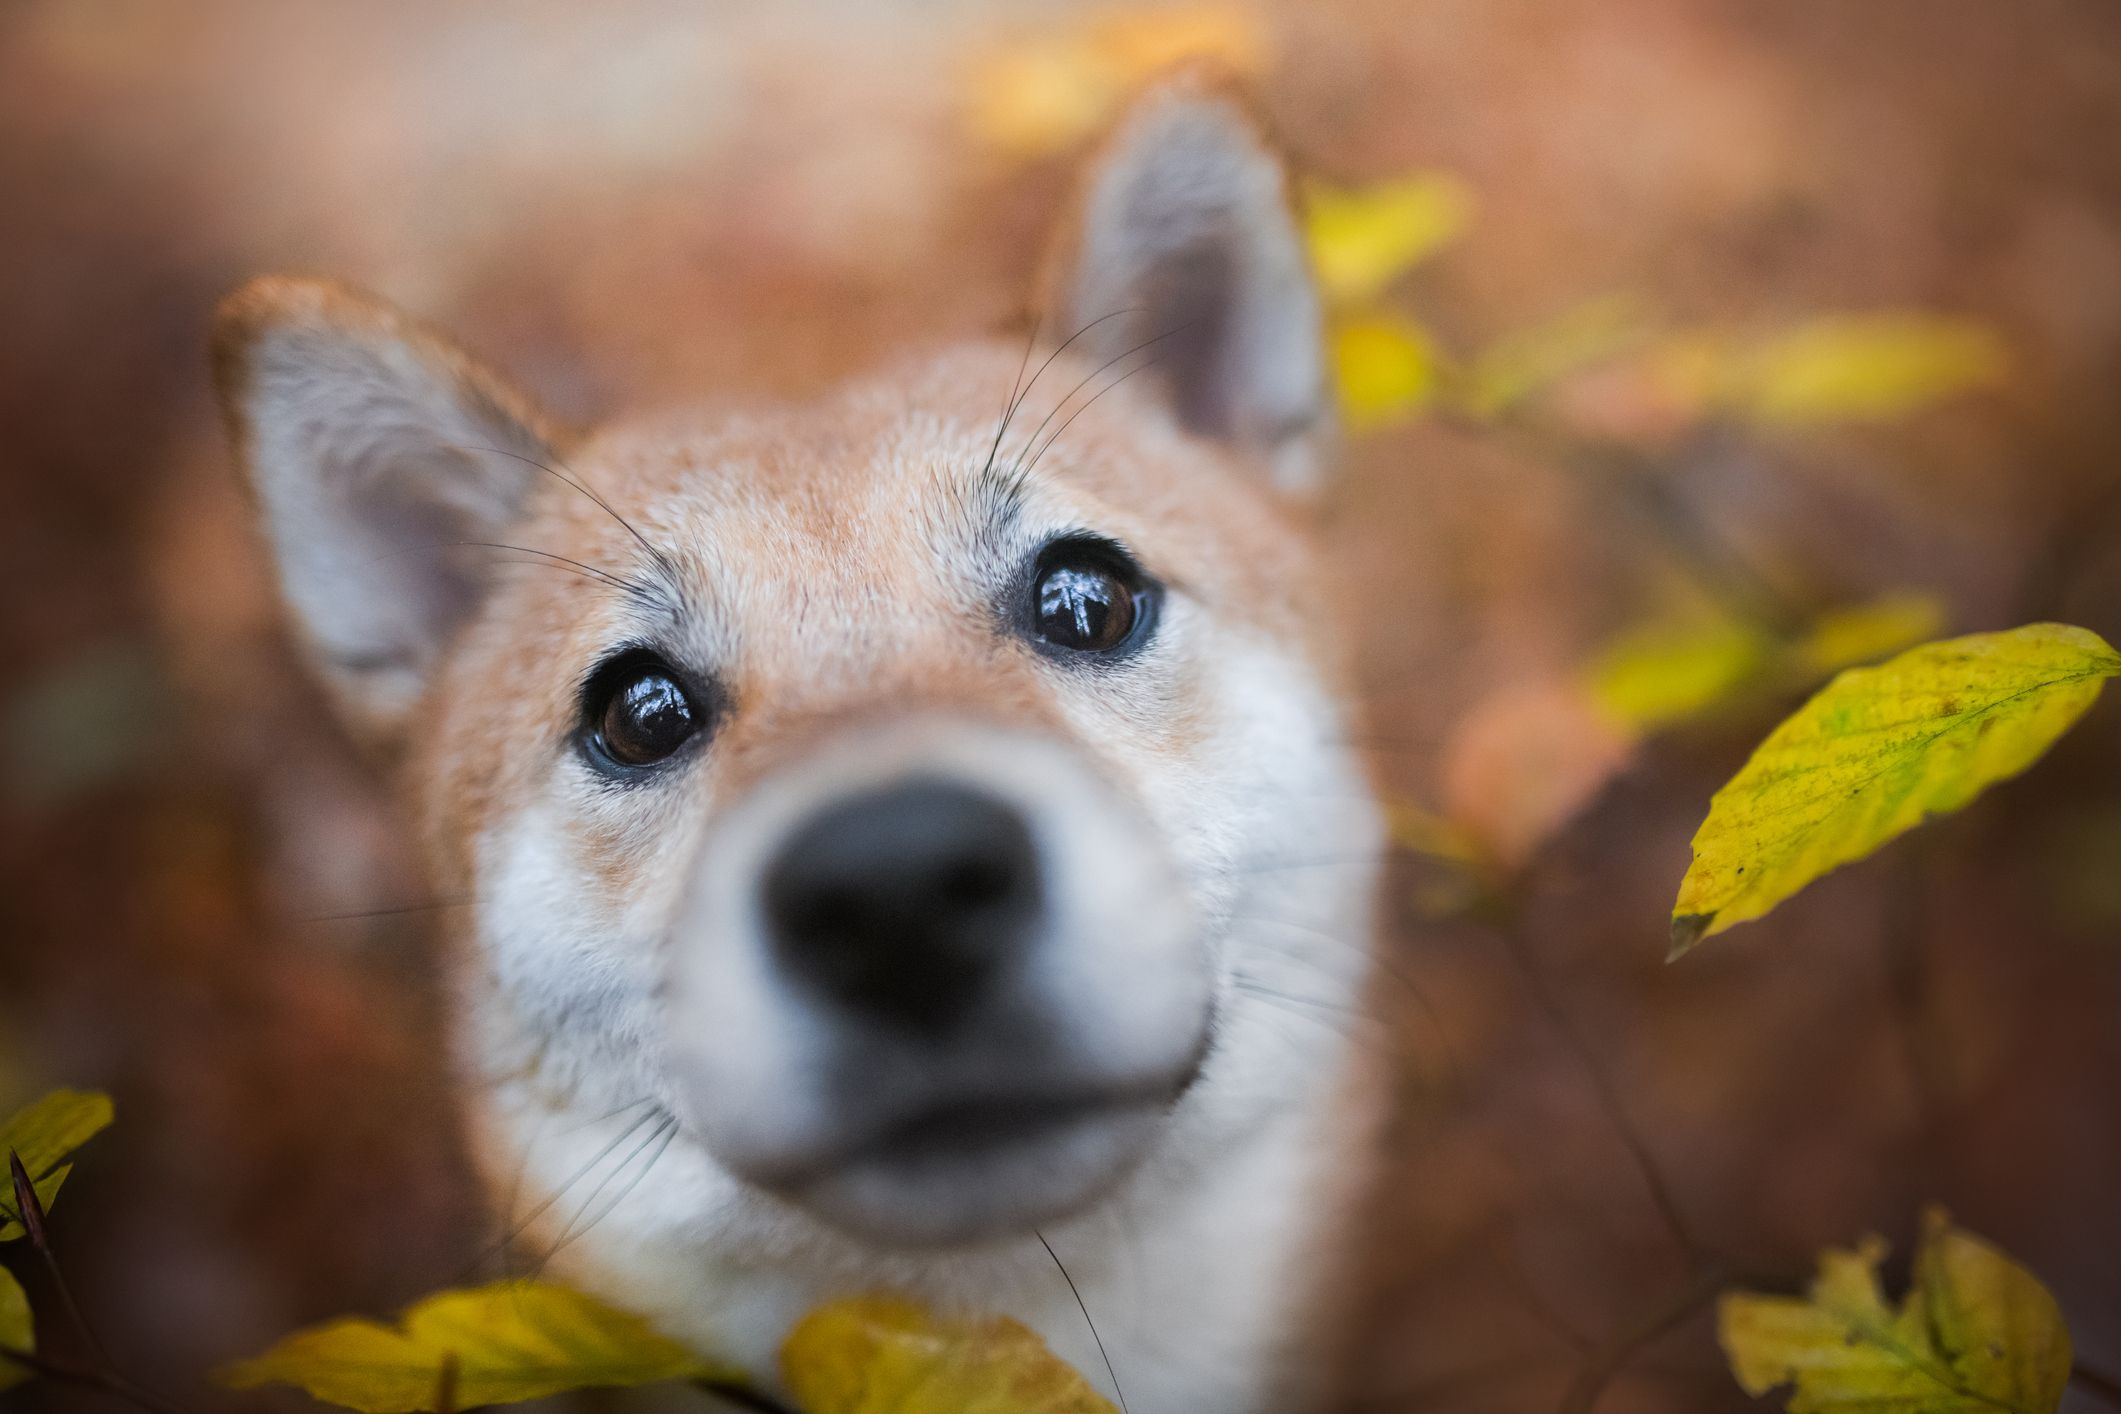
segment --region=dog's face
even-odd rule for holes
[[[1333,639],[1300,532],[1270,481],[1306,476],[1321,417],[1317,314],[1277,165],[1226,100],[1181,88],[1140,109],[1092,175],[1051,323],[1060,356],[982,344],[911,362],[812,406],[718,422],[636,421],[564,444],[489,375],[387,310],[323,285],[267,281],[232,301],[221,332],[222,383],[278,549],[288,598],[352,717],[399,752],[444,889],[472,913],[462,978],[465,1045],[481,1079],[582,1117],[644,1110],[673,1155],[653,1179],[673,1225],[742,1194],[769,1194],[870,1245],[955,1243],[1020,1232],[1095,1203],[1160,1151],[1175,1163],[1204,1158],[1329,1066],[1364,969],[1360,892],[1375,830],[1330,690]]]

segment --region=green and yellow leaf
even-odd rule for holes
[[[1331,332],[1331,354],[1342,413],[1351,430],[1364,430],[1418,414],[1431,405],[1447,365],[1436,342],[1417,324],[1400,316],[1380,315],[1341,322]]]
[[[0,1267],[0,1349],[34,1354],[34,1323],[26,1294],[15,1277]],[[0,1391],[26,1380],[31,1372],[24,1367],[0,1356]]]
[[[577,1389],[728,1377],[730,1372],[655,1331],[644,1320],[561,1285],[540,1281],[507,1281],[479,1288],[441,1292],[412,1306],[395,1327],[356,1317],[334,1321],[291,1335],[262,1355],[222,1370],[215,1377],[228,1388],[247,1389],[278,1382],[300,1387],[319,1400],[372,1414],[401,1414],[434,1409],[446,1366],[454,1361],[454,1396],[458,1407],[513,1403]]]
[[[2096,700],[2104,679],[2121,673],[2121,656],[2094,633],[2060,624],[2037,625],[1926,644],[1878,666],[1844,671],[1773,732],[1734,778],[1717,793],[1693,844],[1693,860],[1679,891],[1672,922],[1673,955],[1739,922],[1756,919],[1821,875],[1872,852],[1932,815],[1960,809],[1986,788],[2029,768]]]
[[[1305,215],[1307,237],[1320,287],[1328,305],[1342,308],[1368,304],[1402,276],[1455,241],[1469,227],[1475,208],[1471,189],[1461,178],[1442,172],[1421,172],[1347,189],[1317,183],[1306,192]]]
[[[949,1320],[937,1318],[911,1303],[885,1296],[836,1302],[813,1311],[791,1333],[780,1354],[784,1381],[805,1414],[1116,1414],[1115,1408],[1027,1328],[1007,1318]]]
[[[1886,1244],[1872,1237],[1852,1251],[1830,1250],[1821,1257],[1819,1274],[1805,1299],[1729,1292],[1718,1305],[1719,1337],[1738,1383],[1754,1397],[1788,1385],[1790,1414],[2055,1414],[2073,1359],[2069,1336],[2055,1301],[2035,1278],[1983,1240],[1953,1227],[1941,1210],[1927,1212],[1911,1290],[1897,1311],[1886,1302],[1877,1275]]]
[[[48,1094],[9,1118],[0,1128],[0,1163],[9,1150],[18,1155],[42,1203],[48,1210],[70,1171],[66,1158],[112,1122],[114,1112],[110,1098],[105,1094],[61,1089]],[[0,1219],[0,1243],[25,1236],[19,1221]],[[0,1206],[11,1212],[14,1207],[10,1189],[0,1184]]]

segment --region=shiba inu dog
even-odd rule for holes
[[[1209,78],[1180,75],[1136,105],[1089,167],[1047,283],[1042,345],[985,340],[915,356],[804,406],[627,417],[575,436],[450,343],[379,303],[329,283],[267,277],[227,301],[215,337],[218,381],[297,627],[352,727],[390,759],[453,917],[457,1068],[483,1166],[558,1273],[773,1381],[778,1343],[804,1311],[835,1297],[889,1289],[943,1308],[1013,1315],[1137,1414],[1296,1409],[1320,1388],[1315,1349],[1340,1223],[1360,1182],[1378,1085],[1351,1026],[1372,975],[1371,905],[1380,818],[1349,740],[1340,642],[1300,500],[1320,475],[1331,420],[1318,305],[1280,161],[1240,104]]]

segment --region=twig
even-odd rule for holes
[[[2080,1362],[2073,1365],[2070,1374],[2070,1381],[2088,1394],[2116,1408],[2121,1410],[2121,1379],[2090,1368]]]
[[[9,1165],[18,1216],[32,1244],[46,1267],[71,1323],[100,1366],[107,1369],[111,1363],[107,1351],[76,1299],[61,1269],[49,1240],[45,1211],[18,1153],[10,1149]]]
[[[1496,920],[1496,928],[1537,1006],[1580,1064],[1615,1133],[1629,1153],[1655,1209],[1673,1239],[1697,1269],[1710,1265],[1708,1255],[1699,1243],[1645,1138],[1634,1124],[1618,1092],[1593,1049],[1538,970],[1514,917],[1505,915]]]
[[[1644,1348],[1706,1308],[1724,1284],[1721,1273],[1712,1265],[1703,1265],[1686,1284],[1637,1323],[1593,1356],[1567,1388],[1556,1414],[1591,1414],[1604,1392],[1617,1374]]]
[[[76,1366],[31,1353],[9,1349],[0,1349],[0,1358],[23,1366],[42,1378],[58,1383],[100,1390],[151,1414],[185,1414],[181,1407],[138,1385],[111,1369]]]
[[[751,1411],[755,1414],[796,1414],[788,1406],[746,1385],[722,1380],[700,1380],[694,1382],[694,1386],[704,1392],[740,1409]]]

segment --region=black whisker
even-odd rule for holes
[[[1063,1277],[1083,1316],[1106,1368],[1123,1414],[1128,1414],[1127,1403],[1110,1358],[1076,1284],[1050,1243],[1040,1231],[1034,1229],[1034,1233]]]
[[[658,1139],[662,1139],[667,1147],[668,1138],[676,1129],[676,1119],[666,1116],[655,1124],[636,1146],[623,1157],[591,1190],[554,1243],[538,1261],[533,1273],[541,1276],[547,1264],[579,1234],[578,1225],[612,1182]],[[607,1208],[599,1211],[599,1221],[610,1212]]]
[[[591,489],[574,475],[561,471],[535,458],[503,448],[487,446],[456,444],[459,450],[480,451],[502,455],[524,463],[545,472],[581,494],[623,527],[649,554],[656,562],[667,570],[670,564],[668,555],[653,544],[603,497]]]
[[[1053,420],[1083,389],[1109,369],[1133,355],[1182,331],[1196,321],[1189,321],[1150,337],[1108,358],[1089,373],[1056,404],[1033,430],[1014,460],[1020,465]],[[1098,322],[1132,311],[1121,310],[1102,317]]]
[[[1010,421],[1035,388],[1037,383],[1054,361],[1086,333],[1104,323],[1128,314],[1142,312],[1142,307],[1136,306],[1112,311],[1081,326],[1049,353],[1031,379],[1013,399],[1005,414],[1002,425],[998,430],[995,444],[997,449]],[[992,452],[988,465],[992,466]],[[1038,430],[1043,431],[1043,421]],[[1037,331],[1034,327],[1034,339]]]
[[[337,913],[309,915],[300,920],[306,923],[353,921],[409,915],[470,906],[474,901],[469,899],[435,901]]]
[[[531,1225],[601,1164],[628,1138],[658,1113],[652,1109],[629,1124],[520,1221],[510,1226],[496,1242],[479,1252],[450,1285],[457,1285],[468,1279],[492,1257],[505,1254]],[[508,1206],[513,1209],[513,1196]]]

